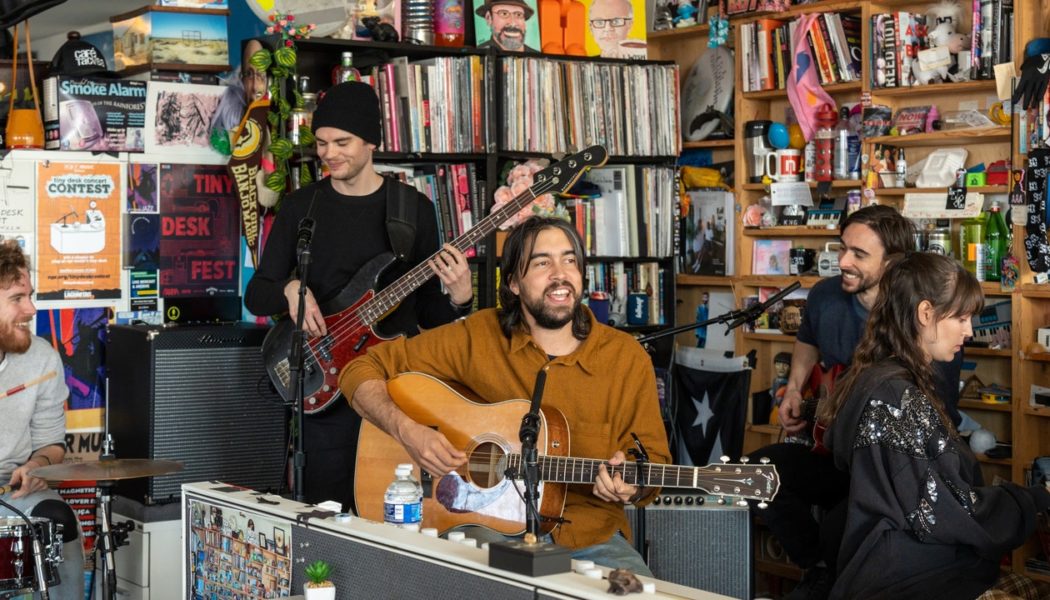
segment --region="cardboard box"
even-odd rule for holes
[[[52,76],[44,81],[43,90],[45,141],[45,149],[99,151],[143,151],[146,98],[146,82],[88,77]]]
[[[229,70],[229,50],[227,32],[228,10],[212,10],[159,6],[146,6],[134,11],[111,18],[114,40],[114,58],[115,70],[119,72],[137,68],[145,68],[188,71],[192,70],[221,71]]]

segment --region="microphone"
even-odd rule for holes
[[[761,303],[753,305],[743,310],[741,315],[727,325],[727,333],[737,327],[754,320],[760,315],[795,290],[802,286],[799,281],[795,281],[769,298],[765,301]]]
[[[297,236],[296,256],[300,255],[305,251],[307,251],[311,242],[315,226],[315,220],[309,217],[305,217],[300,221]]]

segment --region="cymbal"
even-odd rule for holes
[[[106,480],[118,480],[163,475],[180,471],[184,468],[183,463],[167,460],[135,459],[112,459],[100,461],[77,463],[64,463],[37,468],[31,472],[32,476],[51,481]]]

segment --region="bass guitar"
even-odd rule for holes
[[[834,390],[835,383],[846,369],[845,365],[836,365],[828,369],[823,368],[818,361],[813,367],[801,391],[802,401],[800,408],[800,417],[809,423],[809,433],[814,442],[812,450],[818,453],[827,453],[828,449],[822,444],[826,425],[820,422],[816,415],[819,404],[831,395]],[[778,405],[773,407],[770,417],[770,425],[780,425],[779,414],[779,401]]]
[[[388,381],[387,388],[394,403],[411,418],[444,434],[453,445],[468,454],[466,465],[434,482],[414,467],[416,480],[424,475],[423,525],[443,532],[462,525],[480,525],[510,536],[525,532],[525,510],[519,494],[523,484],[507,474],[518,473],[522,460],[517,427],[531,405],[528,400],[510,400],[489,404],[471,401],[434,377],[419,373],[404,373]],[[626,483],[651,487],[677,487],[699,489],[715,495],[770,501],[779,489],[779,477],[773,464],[719,464],[697,467],[631,462],[611,467],[605,460],[570,456],[570,433],[564,416],[556,409],[548,407],[541,410],[541,426],[537,442],[540,489],[539,510],[543,529],[550,532],[563,512],[567,484],[592,484],[603,464],[610,473],[620,473]],[[380,522],[383,518],[385,489],[397,464],[413,462],[404,448],[391,437],[367,421],[362,425],[356,462],[355,501],[359,516]]]
[[[434,275],[428,263],[437,253],[410,270],[380,292],[374,291],[378,280],[396,259],[389,251],[377,256],[364,265],[334,299],[321,306],[328,334],[304,342],[305,367],[302,374],[304,391],[303,409],[306,414],[318,413],[329,407],[339,396],[338,376],[343,366],[375,344],[386,339],[376,333],[375,325],[396,308],[399,303]],[[565,192],[590,168],[603,165],[607,159],[606,149],[596,145],[568,157],[534,174],[534,184],[529,188],[478,222],[476,226],[449,243],[462,252],[480,242],[500,225],[544,194]],[[288,402],[294,397],[294,390],[289,390],[290,370],[289,358],[295,325],[289,318],[276,323],[264,339],[262,347],[264,365],[279,394]]]

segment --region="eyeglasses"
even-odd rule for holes
[[[267,83],[268,77],[266,72],[253,69],[249,69],[242,72],[240,75],[241,80],[245,82],[254,81],[265,84]]]
[[[502,19],[525,20],[525,15],[524,11],[515,11],[503,9],[492,10],[492,14]]]
[[[592,27],[596,29],[603,29],[608,26],[615,27],[621,27],[627,24],[633,18],[616,17],[618,18],[602,19],[592,19],[590,22]]]

